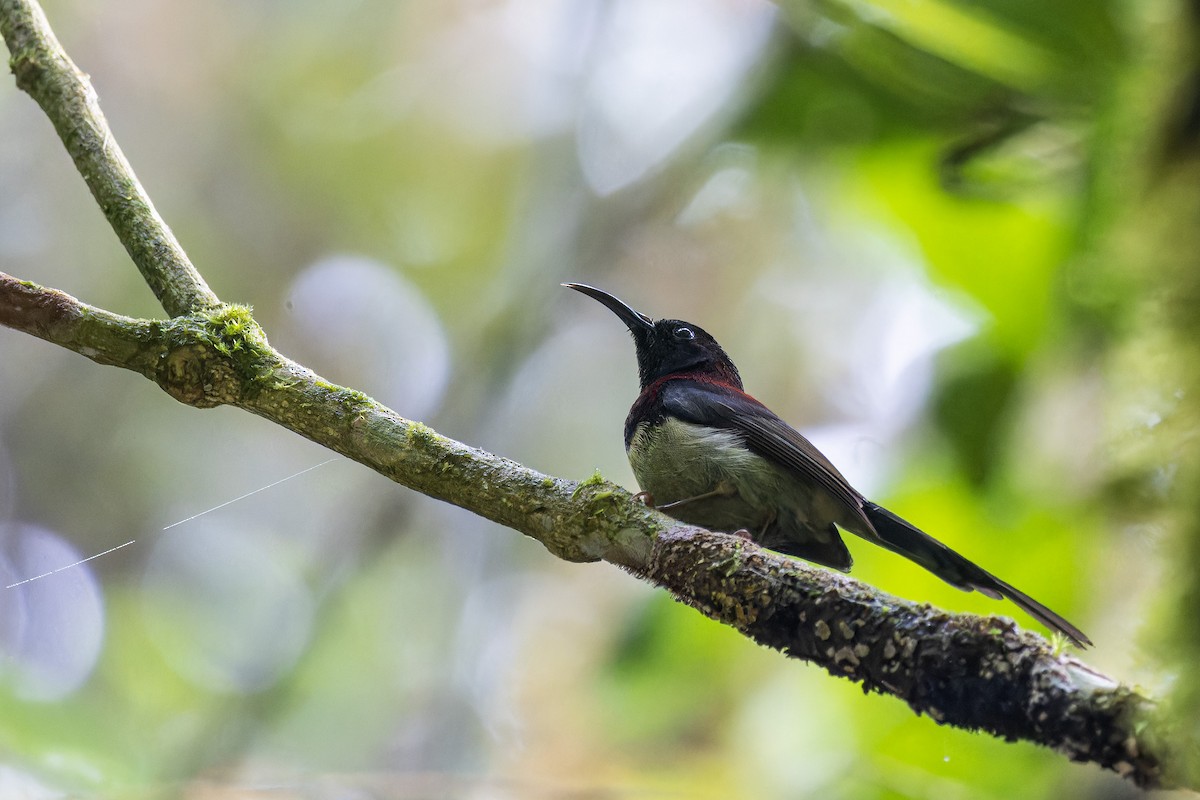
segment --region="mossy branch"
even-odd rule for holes
[[[168,320],[139,320],[93,308],[72,297],[0,274],[0,324],[46,339],[97,361],[139,372],[182,403],[202,408],[225,404],[251,411],[365,465],[425,495],[454,504],[530,536],[559,558],[580,562],[605,560],[672,592],[679,599],[758,642],[862,684],[867,691],[894,695],[938,722],[1047,745],[1075,760],[1095,762],[1149,787],[1173,783],[1163,766],[1170,763],[1150,700],[1066,655],[1056,654],[1046,639],[1017,629],[1011,620],[945,612],[895,598],[857,581],[762,549],[742,538],[685,526],[645,507],[626,491],[597,477],[579,482],[546,476],[514,462],[445,437],[386,408],[360,392],[332,384],[273,350],[246,307],[228,306]]]
[[[219,305],[219,300],[206,283],[155,208],[112,135],[88,76],[75,65],[57,40],[39,4],[22,0],[0,0],[0,30],[10,53],[9,63],[17,84],[35,100],[48,117],[108,221],[168,315],[172,316]]]
[[[546,476],[509,460],[441,436],[419,422],[407,420],[359,392],[332,384],[274,350],[246,307],[222,304],[205,284],[154,209],[114,141],[87,80],[58,45],[39,7],[28,0],[0,0],[0,29],[9,47],[17,82],[44,108],[117,234],[171,319],[134,319],[90,306],[66,294],[0,274],[0,323],[73,350],[97,362],[140,372],[182,403],[200,408],[230,404],[269,419],[421,493],[459,506],[537,539],[555,556],[572,561],[607,561],[672,592],[676,597],[760,643],[860,683],[866,691],[892,694],[941,723],[1050,746],[1073,760],[1094,762],[1147,787],[1181,785],[1186,755],[1193,753],[1167,734],[1150,700],[1051,648],[1043,638],[1018,631],[1010,620],[953,614],[896,599],[856,581],[758,548],[744,539],[683,525],[642,506],[627,491],[598,478],[577,482]]]

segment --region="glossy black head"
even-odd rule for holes
[[[721,347],[712,336],[698,326],[684,321],[668,319],[654,321],[646,315],[636,311],[614,296],[591,286],[575,283],[565,283],[562,285],[592,297],[614,312],[626,325],[633,336],[637,355],[640,384],[643,389],[659,378],[678,373],[698,373],[741,388],[741,380],[735,366]]]

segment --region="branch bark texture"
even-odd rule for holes
[[[48,117],[108,221],[164,309],[172,316],[220,304],[155,208],[112,135],[88,76],[73,63],[55,36],[40,6],[24,0],[0,0],[0,29],[10,53],[9,63],[18,86],[36,101]]]
[[[1043,638],[1019,631],[1008,619],[949,614],[894,598],[859,582],[759,548],[740,538],[686,526],[644,507],[626,491],[597,477],[581,482],[552,477],[440,435],[353,390],[330,383],[274,350],[247,307],[222,304],[205,284],[154,209],[113,140],[87,80],[58,45],[39,7],[27,0],[0,0],[0,30],[9,46],[17,81],[47,112],[102,209],[170,318],[161,320],[135,319],[92,307],[68,295],[0,273],[0,324],[75,351],[97,362],[139,372],[180,402],[197,408],[233,405],[275,422],[419,492],[459,506],[539,540],[555,557],[580,562],[603,560],[622,567],[760,643],[860,683],[865,691],[892,694],[941,723],[1046,745],[1074,760],[1095,762],[1147,787],[1177,785],[1173,754],[1152,701],[1068,656],[1056,654]]]

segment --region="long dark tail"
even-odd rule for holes
[[[968,591],[975,590],[997,599],[1006,597],[1047,627],[1060,631],[1076,645],[1082,648],[1092,644],[1089,638],[1070,622],[1044,605],[984,570],[948,547],[887,510],[873,503],[864,502],[863,510],[879,535],[882,544],[889,549],[915,562],[954,586]]]

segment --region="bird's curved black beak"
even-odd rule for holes
[[[584,284],[567,282],[560,285],[578,291],[600,302],[618,316],[634,334],[654,329],[653,320],[649,317],[636,311],[631,307],[616,297],[597,288]]]

